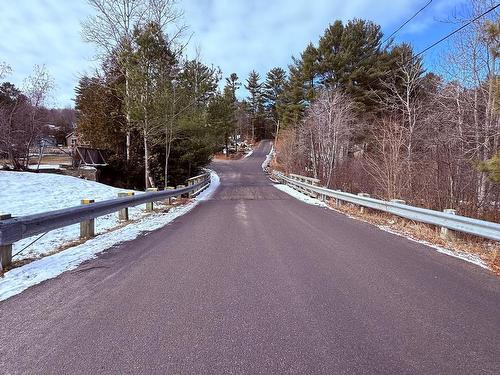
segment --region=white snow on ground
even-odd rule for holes
[[[15,268],[5,273],[4,277],[0,279],[0,301],[8,298],[21,292],[29,287],[49,279],[53,278],[66,271],[74,269],[83,262],[93,258],[99,253],[122,242],[132,240],[136,238],[143,233],[153,231],[166,225],[178,217],[190,211],[201,201],[208,200],[220,183],[218,175],[211,170],[211,185],[202,192],[191,202],[185,205],[176,207],[165,213],[155,213],[142,217],[137,221],[121,228],[104,233],[82,244],[67,249],[63,251],[32,262],[21,267]]]
[[[477,255],[473,254],[449,250],[425,241],[416,239],[401,233],[396,232],[388,227],[371,223],[370,222],[347,214],[341,211],[336,210],[325,203],[317,199],[308,196],[295,190],[287,185],[279,184],[273,185],[278,189],[305,203],[330,209],[343,214],[355,220],[359,220],[378,227],[380,229],[418,243],[423,244],[436,250],[441,253],[466,261],[486,269],[489,269],[488,265]]]
[[[321,207],[328,208],[327,204],[317,199],[308,196],[294,189],[287,185],[283,184],[275,184],[274,187],[282,191],[303,202],[312,205],[320,206]]]
[[[268,168],[273,158],[275,153],[274,150],[274,146],[273,144],[270,151],[267,155],[266,158],[262,164],[261,166],[264,171]]]
[[[40,170],[47,169],[61,169],[60,165],[46,164],[40,164],[40,166],[39,166],[36,164],[32,165],[30,165],[27,167],[31,170],[35,170],[40,169]]]
[[[248,151],[245,155],[244,158],[246,158],[252,155],[253,154],[253,150]]]
[[[14,216],[22,216],[76,206],[80,205],[80,201],[87,198],[99,201],[115,198],[119,192],[125,192],[130,190],[119,189],[106,185],[69,176],[45,173],[16,172],[0,171],[0,209],[2,213],[8,213]],[[40,256],[68,242],[79,238],[79,224],[70,226],[52,231],[42,237],[13,259],[17,260]],[[116,213],[96,218],[96,234],[102,233],[118,225],[119,221]],[[13,247],[13,254],[15,254],[40,236],[35,236],[16,242]],[[129,208],[129,217],[134,220],[144,215],[144,204],[136,207]],[[142,192],[134,192],[138,194]]]

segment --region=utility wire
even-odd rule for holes
[[[432,44],[421,51],[414,56],[413,59],[423,54],[429,50],[442,42],[463,29],[467,27],[471,24],[473,23],[487,14],[493,11],[500,6],[500,3],[499,3],[476,17],[453,31]]]
[[[437,45],[441,43],[450,37],[462,30],[489,13],[493,11],[500,6],[500,2],[499,4],[495,5],[473,19],[469,21],[460,27],[456,29],[451,32],[430,45],[411,57],[411,58],[403,62],[401,65],[405,65],[411,63],[420,56]],[[372,84],[373,82],[377,81],[382,77],[376,77],[368,82],[366,85],[368,86]]]
[[[381,47],[409,23],[419,14],[432,3],[433,0],[429,0],[427,3],[408,19],[395,30],[391,35],[386,38],[380,43],[379,47]],[[377,48],[377,51],[370,54],[360,59],[357,63],[358,65],[360,64],[367,59],[378,54],[379,50]]]
[[[431,4],[433,0],[430,0],[421,8],[410,18],[406,21],[397,29],[389,36],[383,40],[381,44],[383,44],[385,43],[389,40],[395,35],[405,26],[410,22],[419,14]]]

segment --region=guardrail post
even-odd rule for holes
[[[453,241],[456,237],[455,236],[455,232],[445,227],[441,227],[440,230],[440,237],[444,239],[449,241]],[[455,215],[456,215],[456,210],[454,209],[444,209],[443,212],[448,214]]]
[[[364,193],[358,193],[357,195],[361,197],[365,197],[369,198],[370,196],[370,194]],[[365,207],[364,206],[360,206],[360,212],[362,215],[365,211]]]
[[[10,265],[12,261],[12,244],[9,244],[5,245],[0,245],[0,271],[1,271],[6,267]],[[0,221],[9,219],[11,218],[11,214],[0,214]]]
[[[175,188],[176,187],[170,186],[165,186],[165,190],[174,190]],[[172,204],[172,197],[169,197],[167,202],[169,203],[167,204]]]
[[[336,198],[335,199],[335,205],[337,209],[340,209],[342,205],[342,201],[340,199]],[[340,192],[341,192],[341,190],[337,190]]]
[[[119,221],[128,221],[129,219],[129,213],[128,208],[123,208],[118,211],[118,217]],[[119,194],[118,192],[118,197],[122,197],[133,196],[134,194],[134,192],[120,192]]]
[[[177,185],[176,188],[177,189],[185,188],[187,186],[185,185]],[[179,195],[179,197],[183,197],[183,195],[186,196],[184,195],[186,194],[183,194]]]
[[[193,185],[197,183],[199,181],[196,179],[188,179],[187,181],[187,185],[188,187]],[[187,196],[189,197],[187,198],[191,198],[192,197],[194,192],[189,192]]]
[[[166,190],[174,190],[175,188],[176,187],[167,186],[163,189]],[[168,200],[168,204],[171,205],[172,203],[172,197],[169,197]]]
[[[154,203],[153,201],[146,203],[146,210],[147,212],[151,212],[153,211],[153,207]],[[147,191],[145,192],[157,192],[158,190],[158,188],[149,188],[145,190]]]
[[[95,220],[93,219],[89,219],[91,220],[87,220],[80,222],[80,239],[86,239],[93,238],[95,235]],[[83,199],[82,201],[81,199],[81,204],[90,204],[95,202],[95,200],[91,199]]]

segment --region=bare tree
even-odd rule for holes
[[[30,149],[40,134],[43,125],[42,109],[46,101],[51,90],[53,89],[54,85],[53,79],[48,72],[45,66],[41,66],[35,65],[33,72],[30,76],[25,79],[23,91],[28,99],[30,105],[27,108],[29,112],[28,122],[26,126],[25,145],[26,149],[25,160],[25,167],[27,168],[29,164]]]
[[[385,118],[374,127],[371,132],[372,144],[373,150],[364,156],[366,164],[365,170],[374,180],[378,188],[381,190],[384,197],[389,199],[402,198],[407,187],[408,181],[407,174],[410,167],[407,150],[409,132],[407,128],[394,119]]]
[[[496,110],[498,98],[495,91],[498,84],[499,59],[498,50],[499,43],[498,36],[489,32],[492,26],[497,27],[500,14],[496,10],[476,21],[459,33],[453,40],[447,56],[447,64],[445,68],[448,74],[464,85],[455,97],[452,110],[458,113],[457,124],[459,131],[461,152],[465,159],[471,164],[490,158],[499,147],[500,137],[500,116]],[[476,168],[471,171],[475,177],[474,186],[478,207],[484,207],[488,199],[488,191],[492,189],[485,173]],[[462,24],[472,19],[494,5],[495,1],[487,0],[473,0],[465,12],[456,18],[455,22]]]
[[[346,95],[336,91],[330,91],[325,89],[319,93],[316,99],[308,110],[303,124],[300,128],[301,138],[309,144],[309,152],[312,170],[314,177],[322,179],[327,186],[331,185],[335,169],[346,159],[349,148],[350,139],[355,118],[353,107],[353,103]]]
[[[407,172],[407,176],[410,188],[412,183],[413,173],[414,152],[419,133],[423,128],[422,116],[423,110],[423,102],[421,99],[421,95],[423,76],[422,60],[418,58],[415,60],[411,47],[404,44],[397,47],[393,52],[397,52],[396,68],[389,78],[381,82],[386,89],[385,95],[380,100],[382,106],[386,110],[402,119],[402,124],[407,130],[406,144],[405,145],[409,167]]]
[[[47,97],[53,86],[53,81],[44,66],[35,66],[33,73],[25,79],[23,92],[15,88],[14,85],[6,83],[2,85],[2,93],[0,103],[0,151],[7,155],[12,165],[15,169],[27,169],[29,164],[30,154],[30,150],[40,135],[44,124],[43,119],[44,107]]]
[[[12,71],[11,67],[5,62],[0,62],[0,79],[2,79],[11,73]]]

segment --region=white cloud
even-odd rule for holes
[[[196,46],[200,46],[205,62],[220,66],[226,76],[234,71],[244,80],[251,69],[255,69],[264,75],[266,71],[275,66],[286,67],[292,55],[298,55],[310,41],[316,42],[329,24],[337,19],[346,21],[355,17],[369,19],[379,23],[387,35],[425,4],[425,0],[230,0],[185,0],[179,4],[185,9],[185,21],[194,34],[188,50],[193,57]],[[14,69],[14,74],[8,78],[18,84],[29,74],[34,64],[45,64],[56,80],[55,105],[70,105],[79,76],[96,65],[91,61],[94,54],[93,46],[83,43],[80,35],[81,21],[91,12],[85,0],[20,0],[12,1],[0,0],[0,61],[6,60]],[[435,0],[428,8],[399,34],[403,37],[424,39],[433,34],[436,18],[444,19],[458,4],[466,0]]]

